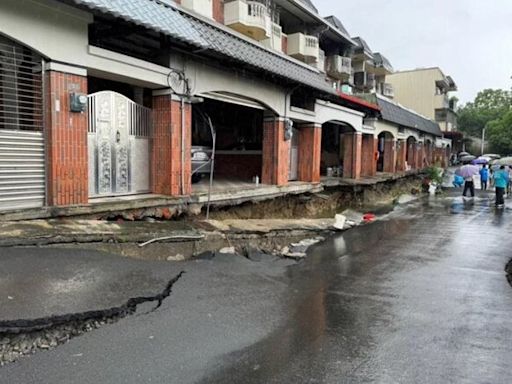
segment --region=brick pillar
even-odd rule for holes
[[[384,145],[384,155],[383,172],[390,173],[395,173],[396,169],[396,151],[395,140],[393,139],[386,139]]]
[[[285,140],[284,133],[284,120],[279,118],[271,118],[264,121],[263,134],[262,170],[262,183],[270,185],[287,185],[289,177],[289,161],[291,140]]]
[[[406,170],[405,164],[407,160],[406,158],[407,154],[407,142],[404,140],[399,140],[397,143],[398,148],[397,155],[397,163],[396,161],[397,166],[396,171],[398,172],[402,172]]]
[[[322,140],[322,129],[321,125],[306,125],[306,124],[299,127],[299,155],[298,180],[306,182],[316,183],[320,183],[321,142]]]
[[[373,135],[369,134],[363,134],[362,137],[361,167],[361,176],[368,176],[372,177],[376,175],[377,166],[377,162],[375,158],[375,154],[378,149],[378,140]]]
[[[69,96],[71,92],[87,94],[87,76],[67,73],[51,70],[46,73],[46,125],[45,123],[47,150],[47,205],[52,206],[68,206],[88,203],[88,162],[87,139],[88,116],[87,112],[70,112]],[[77,72],[84,71],[77,68]]]
[[[151,171],[152,189],[153,193],[172,196],[181,195],[188,195],[192,192],[191,181],[191,125],[192,109],[189,103],[184,103],[185,123],[185,161],[182,163],[182,120],[181,101],[173,98],[170,94],[165,94],[155,93],[153,97],[153,131],[151,157]],[[184,182],[182,191],[182,171],[184,174]]]
[[[361,177],[362,145],[362,134],[355,132],[353,133],[345,133],[343,137],[344,141],[343,170],[343,177],[347,178],[358,179]]]

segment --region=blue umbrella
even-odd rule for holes
[[[489,160],[485,158],[481,157],[476,159],[472,161],[471,160],[471,164],[476,165],[488,164]]]

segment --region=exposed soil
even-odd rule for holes
[[[282,219],[301,218],[332,218],[336,214],[350,208],[362,210],[377,210],[384,206],[390,206],[401,195],[410,193],[419,189],[421,182],[419,178],[413,177],[381,183],[373,186],[336,188],[326,190],[318,194],[282,197],[267,201],[248,203],[238,206],[211,210],[210,218],[215,220],[238,219],[265,219],[278,218]]]

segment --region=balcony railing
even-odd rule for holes
[[[306,35],[302,33],[296,33],[294,34],[288,35],[288,53],[289,55],[305,62],[309,64],[316,64],[319,59],[319,42],[317,37],[313,36]]]
[[[225,3],[224,8],[224,14],[225,24],[241,33],[260,41],[270,38],[272,25],[270,15],[265,4],[257,1],[247,0],[236,0]]]
[[[248,9],[248,18],[247,20],[251,23],[255,25],[259,25],[265,29],[267,25],[267,17],[268,15],[266,6],[261,3],[254,1],[247,1]]]
[[[333,78],[341,80],[345,80],[349,78],[352,72],[352,62],[351,58],[341,56],[337,55],[327,57],[326,68],[327,74]]]
[[[272,32],[270,38],[266,39],[262,41],[263,45],[269,48],[277,50],[282,52],[283,48],[283,37],[282,28],[279,24],[272,23],[271,32]]]
[[[213,7],[212,0],[182,0],[181,3],[182,6],[202,15],[211,18],[213,18]]]
[[[354,83],[357,88],[361,90],[368,91],[374,89],[376,86],[376,81],[375,76],[373,73],[363,72],[358,72],[354,74]]]
[[[383,83],[382,86],[382,94],[387,97],[394,97],[394,88],[392,84],[388,83]]]

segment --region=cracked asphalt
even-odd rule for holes
[[[37,262],[66,280],[72,275],[73,265],[79,266],[92,285],[83,282],[83,289],[93,290],[98,282],[93,276],[108,272],[110,283],[101,285],[103,294],[121,293],[120,298],[138,292],[139,278],[144,290],[170,277],[179,269],[188,272],[174,287],[171,295],[155,313],[141,308],[135,315],[77,338],[54,350],[37,354],[0,369],[0,383],[178,383],[333,383],[509,383],[512,358],[512,290],[505,277],[504,267],[512,256],[512,210],[496,211],[485,193],[472,202],[451,196],[416,202],[391,214],[382,221],[346,232],[312,248],[307,259],[298,264],[272,259],[257,263],[233,255],[186,263],[140,262],[88,252],[56,255],[47,249],[1,250],[2,259],[19,260],[18,277],[23,275],[23,265],[32,274],[31,262]],[[99,293],[94,293],[86,304],[106,303]],[[56,298],[73,307],[57,289]],[[0,277],[10,272],[2,268]]]

